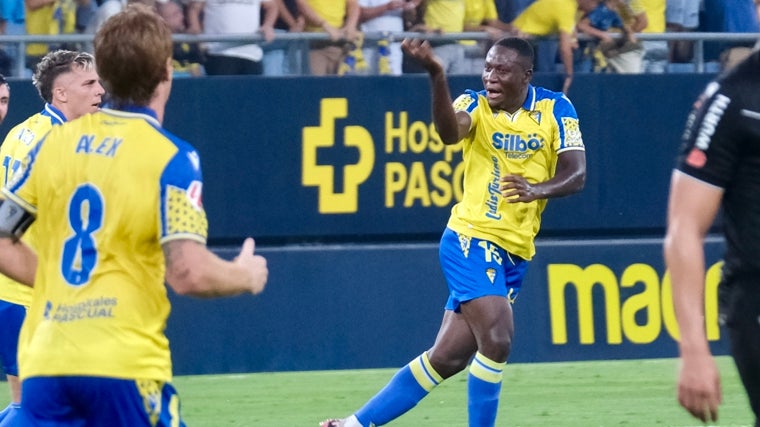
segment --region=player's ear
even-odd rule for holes
[[[66,91],[65,87],[61,86],[54,86],[52,90],[52,100],[56,100],[60,102],[66,102]]]
[[[528,83],[529,82],[532,80],[533,74],[533,69],[531,68],[525,70],[525,79]]]
[[[168,81],[172,80],[173,74],[173,62],[172,57],[168,57],[166,61],[166,75],[165,75],[163,80]]]

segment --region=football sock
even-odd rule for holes
[[[12,403],[0,412],[0,423],[6,417],[11,410]]]
[[[468,404],[469,426],[474,427],[490,427],[494,426],[497,413],[503,373],[506,362],[494,362],[478,352],[474,358],[470,365],[468,377]]]
[[[358,420],[355,415],[353,415],[343,420],[341,426],[344,427],[364,427]]]
[[[16,403],[11,403],[6,409],[2,411],[3,417],[0,421],[0,427],[10,427],[16,425],[16,419],[18,418],[21,406],[20,404]]]
[[[367,427],[371,425],[379,426],[388,423],[411,409],[421,400],[436,386],[444,380],[433,368],[425,352],[397,372],[386,386],[381,390],[355,414],[362,426]]]

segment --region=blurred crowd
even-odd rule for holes
[[[653,40],[638,36],[643,33],[694,32],[759,33],[760,0],[337,0],[0,0],[0,34],[21,35],[94,34],[106,20],[130,2],[147,3],[165,19],[176,34],[258,36],[258,41],[245,43],[238,41],[176,42],[174,55],[176,76],[230,75],[243,74],[274,76],[300,75],[395,74],[421,72],[404,55],[400,48],[400,32],[417,32],[427,35],[450,74],[480,74],[489,44],[505,35],[517,35],[532,40],[537,50],[536,71],[562,72],[570,80],[575,72],[642,73],[694,71],[694,42],[689,40]],[[21,56],[16,42],[0,43],[0,74],[16,77],[22,68],[28,77],[41,57],[52,49],[64,48],[93,52],[89,43],[27,44]],[[704,61],[716,70],[746,55],[753,42],[705,42]],[[476,40],[462,40],[456,33],[479,32],[484,35]],[[281,37],[287,33],[322,33],[322,37]],[[25,58],[23,67],[17,65],[18,58]]]

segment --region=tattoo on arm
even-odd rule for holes
[[[170,241],[162,245],[163,252],[164,252],[166,271],[171,272],[174,277],[181,279],[186,277],[190,274],[186,263],[182,263],[181,259],[183,255],[183,248],[184,242],[180,241]]]

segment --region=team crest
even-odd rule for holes
[[[487,268],[486,270],[486,274],[491,283],[494,284],[494,283],[496,276],[496,270],[493,268]]]
[[[541,124],[541,121],[542,115],[540,111],[533,111],[531,112],[530,112],[529,116],[532,119],[539,125]]]
[[[136,382],[137,387],[143,401],[143,408],[152,425],[156,425],[160,416],[162,410],[161,393],[162,383],[158,381],[137,379]]]
[[[471,241],[471,237],[458,234],[459,241],[460,245],[460,247],[465,258],[468,258],[469,254],[469,250]]]

